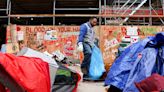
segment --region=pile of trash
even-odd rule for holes
[[[115,88],[120,91],[113,91],[116,92],[139,92],[138,88],[136,87],[135,83],[138,83],[156,73],[162,76],[164,76],[164,32],[160,32],[162,33],[158,33],[153,37],[149,37],[134,44],[125,49],[121,54],[115,61],[112,66],[106,78],[105,83],[106,86],[110,85],[111,87],[115,87]],[[161,91],[164,90],[164,89],[159,90]]]

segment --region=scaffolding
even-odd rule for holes
[[[136,24],[142,22],[142,24],[154,25],[153,24],[153,18],[159,18],[161,22],[161,26],[162,25],[164,24],[163,18],[164,18],[164,0],[158,0],[161,2],[162,6],[161,8],[157,8],[163,11],[162,12],[163,14],[158,14],[158,13],[157,9],[154,9],[152,5],[152,0],[113,0],[112,4],[106,3],[109,1],[107,0],[99,0],[99,7],[97,8],[56,8],[56,0],[53,1],[53,9],[52,14],[11,14],[12,7],[11,2],[11,0],[7,0],[6,3],[6,8],[4,9],[0,9],[0,13],[2,11],[6,11],[6,16],[0,16],[0,18],[6,18],[8,19],[8,23],[9,25],[11,21],[11,18],[20,17],[49,17],[53,18],[53,24],[51,25],[56,25],[55,22],[56,17],[89,17],[94,16],[99,18],[99,25],[101,25],[103,21],[104,23],[104,25],[111,24],[120,25],[133,24],[132,21],[136,22]],[[57,10],[78,11],[84,10],[99,11],[99,13],[97,14],[56,14],[56,12]],[[146,6],[146,9],[142,7],[142,6],[149,1],[148,5],[149,4],[147,8]],[[144,11],[149,11],[148,14],[144,14]],[[145,19],[148,19],[148,23],[146,23]],[[138,11],[142,11],[140,13],[140,15]],[[129,19],[131,18],[136,18],[134,19]]]
[[[8,24],[10,24],[10,17],[9,17],[11,13],[11,1],[10,0],[6,0],[6,7],[5,8],[1,8],[0,11],[1,12],[6,12],[6,15],[0,16],[0,20],[2,18],[8,18]]]
[[[159,15],[157,11],[152,7],[152,0],[114,0],[112,4],[112,7],[108,7],[110,8],[107,10],[114,11],[111,13],[119,15],[126,15],[128,16],[124,18],[120,17],[116,17],[112,19],[111,18],[107,20],[108,24],[112,24],[121,25],[129,23],[130,24],[134,24],[130,22],[132,20],[129,20],[129,18],[135,16],[140,15],[141,15],[144,17],[140,17],[138,16],[138,21],[136,18],[134,22],[138,23],[138,24],[142,22],[142,24],[153,25],[153,23],[152,16],[156,16],[156,18],[159,18],[163,26],[164,23],[162,17],[163,19],[164,13]],[[145,3],[146,3],[150,4],[146,7],[143,7]],[[161,0],[162,6],[164,7],[164,4],[162,2],[164,2],[164,0]],[[148,23],[146,23],[145,18],[149,19]],[[160,9],[162,11],[163,11],[164,8],[161,9],[162,8],[157,8]],[[148,18],[144,16],[150,16]],[[148,13],[146,15],[146,12],[150,12]],[[140,10],[140,14],[139,13]],[[143,19],[140,19],[141,18]]]

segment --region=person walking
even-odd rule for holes
[[[84,56],[84,57],[83,61],[81,65],[81,69],[83,74],[83,78],[89,78],[89,69],[91,60],[92,50],[95,45],[94,43],[95,39],[95,33],[93,27],[97,25],[97,18],[95,17],[91,17],[88,22],[85,23],[80,26],[80,32],[78,40],[78,46],[77,50],[83,52]]]

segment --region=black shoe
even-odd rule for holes
[[[89,76],[87,74],[83,74],[83,78],[88,78]]]
[[[88,75],[86,74],[84,74],[83,77],[83,81],[88,81],[90,79]]]

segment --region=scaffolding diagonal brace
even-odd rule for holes
[[[123,12],[122,16],[123,15],[128,11],[126,10],[128,10],[138,1],[136,0]]]
[[[157,14],[156,10],[153,9],[155,8],[151,7],[153,11],[154,11],[156,15],[158,15],[158,12]],[[163,19],[159,17],[159,18],[162,23],[163,25],[164,23]]]
[[[144,5],[144,2],[145,4],[147,0],[145,0],[141,2],[129,15],[130,16],[132,16],[140,7]],[[130,17],[126,17],[120,25],[121,25],[126,22],[129,18]]]
[[[121,10],[132,0],[128,0],[117,12],[118,14],[120,11]]]
[[[7,6],[6,13],[8,16],[9,12],[9,6],[10,0],[7,0]]]

